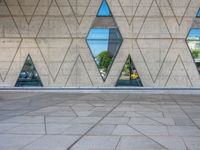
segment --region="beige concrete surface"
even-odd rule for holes
[[[116,57],[106,81],[103,81],[90,51],[86,43],[86,37],[99,9],[102,0],[0,0],[0,86],[14,87],[19,74],[28,54],[32,57],[34,63],[43,83],[47,87],[114,87],[116,84],[128,55],[130,54],[139,74],[143,84],[146,87],[200,87],[200,77],[197,70],[185,40],[191,27],[199,27],[198,23],[200,19],[195,19],[196,14],[200,6],[200,0],[106,0],[122,35],[123,42]]]
[[[42,93],[0,92],[0,149],[3,150],[88,150],[199,150],[200,144],[200,106],[199,95],[175,95],[125,94],[105,94],[52,93]]]

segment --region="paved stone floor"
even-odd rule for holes
[[[78,94],[56,93],[6,93],[0,92],[0,150],[200,150],[200,95],[153,95],[121,94]]]

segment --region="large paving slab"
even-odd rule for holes
[[[47,93],[21,92],[0,92],[0,150],[199,150],[200,144],[200,95],[172,95],[168,94],[163,95],[153,94],[137,94],[95,93],[91,94],[83,93]]]

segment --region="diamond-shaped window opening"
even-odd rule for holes
[[[129,55],[126,61],[121,73],[116,85],[117,86],[128,86],[139,87],[143,87],[143,85],[138,73],[134,64],[132,60],[130,55]]]
[[[190,50],[195,63],[198,71],[200,75],[200,28],[192,28],[189,33],[187,39],[187,43]]]
[[[105,82],[106,79],[113,62],[121,45],[123,40],[119,30],[116,24],[109,8],[107,4],[106,0],[103,0],[99,10],[91,28],[87,36],[86,41],[91,52],[93,56],[102,78]]]
[[[23,67],[20,73],[17,81],[15,85],[15,87],[42,87],[43,85],[41,81],[38,73],[34,65],[30,55],[28,55],[25,62]]]

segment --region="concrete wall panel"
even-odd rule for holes
[[[111,87],[115,86],[127,58],[130,55],[143,83],[144,87],[200,87],[200,77],[193,60],[185,40],[191,27],[199,27],[199,19],[195,18],[200,5],[200,0],[117,0],[107,0],[110,9],[123,38],[123,42],[116,56],[107,78],[106,81],[103,81],[86,41],[87,34],[92,25],[102,1],[100,0],[1,0],[0,6],[0,86],[5,86],[14,87],[20,72],[28,54],[31,56],[44,86],[51,87]]]

